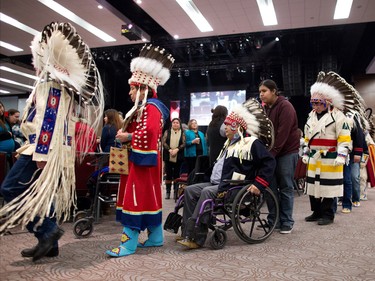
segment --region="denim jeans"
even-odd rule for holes
[[[352,190],[352,202],[359,202],[360,200],[360,163],[351,163],[351,172]]]
[[[270,186],[276,197],[278,198],[280,214],[280,223],[276,222],[276,226],[281,226],[293,227],[294,223],[293,215],[294,195],[294,175],[298,159],[298,153],[292,153],[276,158],[277,165],[273,179]],[[271,206],[269,206],[270,210],[270,215],[269,217],[270,223],[273,223],[272,219],[273,215]]]
[[[15,163],[12,168],[7,175],[1,186],[0,190],[6,202],[10,202],[19,195],[29,188],[32,183],[33,182],[29,183],[34,173],[37,169],[36,162],[32,160],[32,156],[24,155],[20,155],[19,159]],[[41,225],[35,229],[36,224],[40,218],[36,217],[32,222],[28,223],[26,227],[30,233],[34,233],[35,237],[39,240],[48,238],[53,231],[57,228],[56,219],[52,218],[46,217]],[[51,209],[51,214],[53,213],[53,209]],[[54,246],[57,246],[57,240],[56,242]]]
[[[344,188],[342,202],[342,208],[352,209],[352,165],[350,164],[348,165],[344,165],[344,170],[343,174],[344,178],[344,184],[343,182]],[[334,210],[336,211],[337,207],[334,206]]]

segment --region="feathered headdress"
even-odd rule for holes
[[[146,85],[152,89],[154,98],[157,98],[157,87],[166,83],[170,77],[170,71],[175,61],[171,54],[168,53],[165,49],[158,46],[149,45],[145,44],[142,48],[140,52],[139,57],[135,58],[131,61],[130,69],[132,73],[131,77],[128,81],[130,85],[137,85],[135,86]],[[138,90],[134,106],[125,116],[125,120],[134,113],[133,112],[138,108],[140,90]],[[147,88],[146,93],[141,105],[144,106],[147,98]],[[142,107],[139,112],[142,113]]]
[[[349,112],[354,113],[358,113],[361,123],[362,129],[368,128],[369,125],[365,117],[365,109],[366,107],[363,99],[358,92],[353,86],[346,82],[346,80],[336,73],[331,71],[327,73],[321,71],[318,75],[317,80],[311,87],[311,100],[326,100],[335,107],[342,111],[346,114]]]
[[[262,141],[269,151],[272,149],[274,142],[274,136],[273,125],[271,121],[267,116],[264,111],[262,105],[255,99],[253,98],[246,101],[242,104],[235,107],[232,111],[226,118],[224,122],[225,124],[229,124],[235,127],[238,125],[249,134],[256,137]]]
[[[77,102],[77,106],[76,115],[86,122],[96,131],[101,125],[104,106],[104,98],[102,81],[89,47],[83,40],[74,27],[69,23],[61,23],[53,22],[43,28],[41,33],[35,36],[31,44],[31,49],[33,57],[33,64],[40,79],[36,82],[35,87],[41,82],[52,79],[58,82],[67,89]],[[81,146],[80,160],[82,159],[91,144],[86,140],[90,140],[89,132],[83,132],[78,135]]]
[[[140,52],[139,57],[135,58],[131,61],[130,69],[133,74],[129,80],[129,84],[139,84],[147,85],[156,92],[158,85],[164,85],[170,77],[170,70],[172,67],[174,62],[174,58],[166,50],[161,48],[157,46],[149,45],[144,45]]]

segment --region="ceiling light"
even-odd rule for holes
[[[17,20],[2,13],[0,13],[0,21],[11,25],[22,30],[35,36],[36,35],[40,32],[22,23]]]
[[[31,89],[35,89],[33,88],[35,87],[24,84],[11,80],[3,78],[0,78],[0,81],[11,84],[15,85],[20,86]]]
[[[37,0],[40,2],[61,15],[79,25],[87,30],[104,41],[107,42],[112,42],[116,41],[116,39],[107,34],[78,16],[66,8],[56,2],[52,0]]]
[[[175,40],[179,39],[179,35],[174,35],[174,37],[173,35],[174,39],[177,39]]]
[[[103,9],[103,6],[101,5],[96,6],[99,8],[97,9]]]
[[[10,92],[5,90],[1,90],[0,88],[0,93],[5,94],[9,94]]]
[[[276,36],[275,41],[279,41],[280,39],[281,38],[277,37]]]
[[[31,75],[14,69],[4,66],[0,66],[0,70],[1,70],[17,74],[28,78],[36,80],[39,79],[37,76]]]
[[[206,19],[201,13],[197,7],[192,0],[176,0],[176,1],[199,29],[202,32],[208,32],[213,31],[213,29]]]
[[[257,0],[257,2],[260,12],[264,26],[276,25],[278,24],[275,11],[272,0]]]
[[[20,52],[24,50],[20,48],[8,43],[1,41],[0,42],[0,47],[2,47],[10,50],[16,52]]]
[[[344,19],[349,17],[350,12],[353,1],[354,0],[337,0],[334,15],[334,19]]]

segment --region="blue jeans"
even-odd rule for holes
[[[351,172],[352,190],[352,202],[359,202],[360,200],[360,163],[351,163]]]
[[[29,188],[32,183],[29,183],[34,173],[37,169],[36,162],[32,160],[32,156],[24,155],[20,155],[19,159],[15,163],[12,168],[7,175],[1,186],[0,190],[6,202],[10,202],[19,195]],[[36,217],[33,221],[27,224],[26,228],[30,233],[34,233],[35,237],[39,240],[43,239],[47,239],[53,231],[57,228],[56,219],[47,217],[44,219],[42,224],[36,229],[34,229],[36,224],[39,220],[39,217]],[[54,247],[57,246],[57,241],[55,241]],[[51,209],[51,214],[53,213],[53,209]],[[22,183],[28,183],[27,185]]]
[[[344,184],[343,182],[344,188],[342,202],[342,208],[352,209],[352,165],[350,164],[348,165],[344,165],[344,170],[343,174],[344,178]],[[337,208],[337,204],[335,208],[335,205],[334,207],[335,212]]]
[[[279,202],[280,218],[280,223],[276,222],[276,226],[281,226],[293,227],[294,223],[293,215],[294,195],[294,175],[297,164],[298,158],[298,153],[292,153],[276,158],[277,165],[276,166],[275,174],[270,186],[275,195]],[[270,217],[272,217],[272,212],[270,209]]]

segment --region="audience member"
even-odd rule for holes
[[[117,110],[113,109],[109,109],[104,112],[104,127],[103,127],[101,136],[100,145],[103,152],[110,152],[110,148],[114,146],[115,146],[115,139],[118,131],[122,126],[122,124],[118,113]]]
[[[195,167],[197,156],[203,155],[208,156],[207,145],[204,133],[198,130],[198,124],[195,119],[191,119],[188,123],[188,130],[185,131],[186,138],[185,157],[185,161],[189,175]]]
[[[20,112],[16,109],[9,109],[8,112],[8,120],[13,134],[13,138],[15,142],[15,150],[16,150],[24,143],[25,139],[21,131],[20,130],[19,120],[20,116]]]
[[[271,187],[276,196],[279,200],[280,221],[276,223],[276,227],[280,227],[280,233],[285,234],[291,233],[294,223],[293,215],[294,197],[294,176],[298,158],[298,153],[300,145],[300,136],[297,130],[298,126],[298,121],[296,112],[292,104],[283,96],[279,96],[276,83],[272,80],[265,80],[260,83],[259,90],[260,98],[264,104],[265,111],[273,124],[275,135],[275,142],[271,152],[276,160],[276,167],[275,174],[271,183]],[[269,206],[271,215],[273,213],[273,207]],[[272,218],[273,214],[269,219],[272,224]]]
[[[174,118],[172,121],[171,128],[165,131],[162,139],[163,149],[163,156],[165,172],[166,198],[166,199],[170,199],[172,181],[174,188],[174,199],[177,199],[178,187],[178,183],[174,181],[180,176],[181,166],[184,160],[184,150],[186,142],[186,137],[182,129],[181,124],[181,120],[178,118]]]
[[[212,119],[208,126],[206,134],[207,138],[207,142],[209,150],[209,161],[211,167],[215,162],[226,140],[225,132],[224,128],[226,127],[223,124],[225,119],[228,114],[228,109],[224,106],[219,105],[215,107],[212,111]]]
[[[362,157],[364,145],[363,141],[364,137],[363,131],[354,113],[348,112],[346,116],[347,116],[347,122],[350,128],[350,134],[352,142],[352,149],[349,153],[349,163],[345,164],[343,173],[344,177],[344,187],[342,201],[342,213],[349,214],[352,210],[352,206],[358,207],[360,204],[360,162]],[[336,211],[336,201],[335,199],[334,204],[334,211]]]
[[[331,84],[339,80],[338,75],[330,72],[327,74],[320,72],[318,76],[317,82],[312,85],[311,90],[311,105],[313,109],[309,114],[305,127],[305,143],[303,161],[307,166],[307,186],[306,191],[310,198],[311,209],[313,213],[304,219],[309,222],[317,221],[319,225],[327,225],[333,223],[335,215],[333,205],[335,197],[343,196],[343,167],[351,147],[350,129],[346,117],[342,111],[343,107],[343,99],[339,90]]]
[[[0,100],[0,151],[8,153],[7,154],[7,158],[9,167],[11,166],[12,160],[12,154],[15,150],[15,143],[13,137],[12,128],[10,123],[9,122],[8,118],[5,117],[6,112],[3,104]]]

